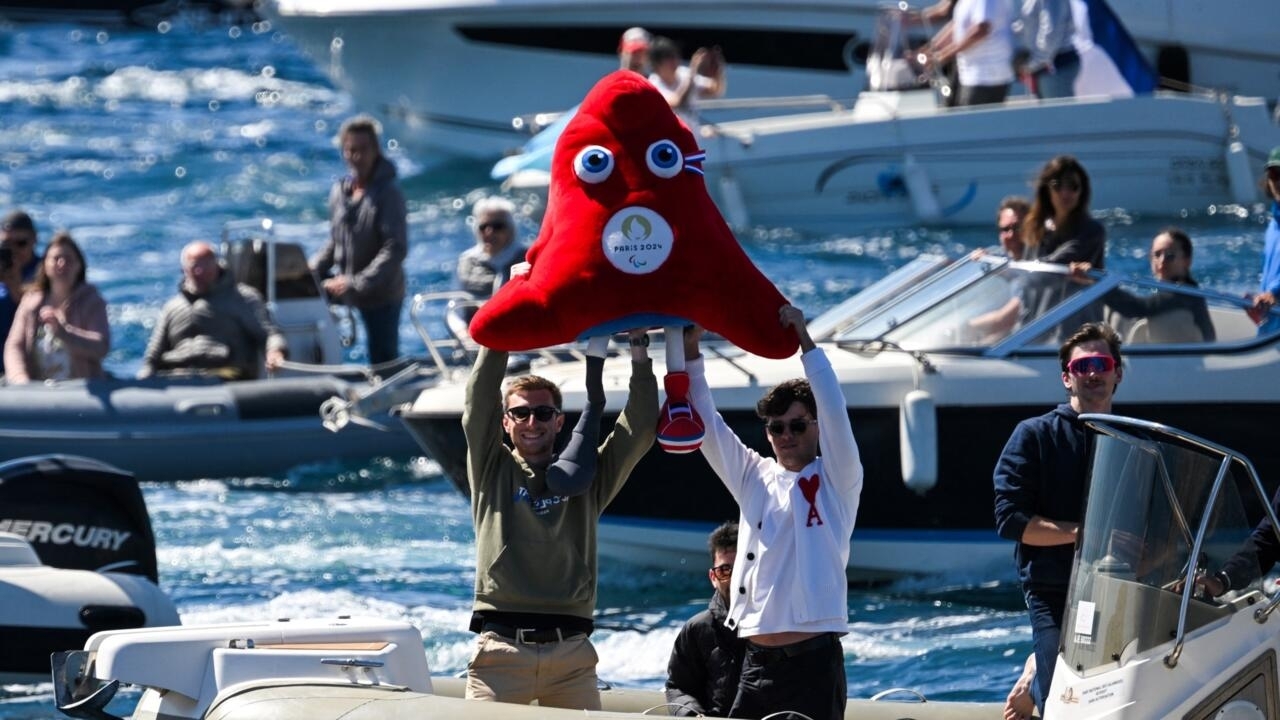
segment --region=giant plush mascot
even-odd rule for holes
[[[660,416],[659,441],[671,452],[690,452],[701,444],[702,424],[688,405],[681,328],[692,321],[755,354],[780,359],[793,355],[798,347],[795,333],[773,320],[787,300],[751,262],[723,220],[707,192],[700,165],[704,157],[691,133],[670,109],[662,95],[642,76],[622,69],[598,81],[563,132],[554,150],[548,206],[539,236],[528,252],[526,270],[506,283],[477,313],[469,326],[475,341],[497,350],[522,351],[601,336],[636,327],[667,327],[665,388],[668,396]]]

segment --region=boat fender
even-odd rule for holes
[[[718,180],[718,192],[721,202],[720,206],[724,216],[731,228],[735,230],[742,230],[749,227],[750,219],[739,184],[726,167]]]
[[[1246,205],[1256,202],[1258,198],[1257,188],[1251,168],[1248,151],[1244,144],[1238,140],[1228,143],[1225,158],[1225,164],[1227,169],[1229,188],[1234,202],[1241,205]]]
[[[935,221],[941,217],[941,208],[925,168],[917,162],[912,154],[906,154],[904,161],[904,169],[903,176],[913,208],[919,220],[924,221]]]
[[[923,496],[937,484],[937,428],[935,403],[931,394],[922,390],[915,390],[906,394],[902,401],[900,411],[900,445],[902,476],[904,484],[915,493]]]

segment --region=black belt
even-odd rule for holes
[[[754,656],[759,660],[765,662],[772,662],[788,657],[794,657],[839,644],[836,633],[827,632],[799,642],[774,647],[757,645],[748,641],[748,653]]]
[[[481,627],[481,632],[492,632],[502,637],[520,644],[536,644],[553,643],[586,635],[585,633],[571,630],[567,631],[560,628],[548,628],[544,629],[530,628],[519,628],[487,621]]]

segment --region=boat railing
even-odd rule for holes
[[[410,317],[415,330],[423,342],[441,378],[449,378],[468,371],[480,347],[466,332],[470,317],[482,303],[469,293],[455,290],[414,294],[410,307]],[[585,352],[571,344],[565,344],[537,349],[522,353],[529,362],[540,359],[548,361],[585,360]],[[428,325],[434,318],[443,324],[447,338],[432,332]],[[427,313],[432,306],[440,308],[437,315]]]
[[[721,98],[700,100],[697,108],[699,113],[751,109],[788,109],[813,107],[836,111],[849,109],[854,99],[840,99],[824,94],[806,95],[769,97]]]

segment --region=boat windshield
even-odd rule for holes
[[[1063,625],[1062,644],[1065,663],[1084,678],[1118,667],[1154,651],[1169,654],[1172,640],[1254,605],[1262,595],[1256,558],[1243,550],[1245,542],[1269,506],[1261,484],[1249,461],[1227,449],[1160,425],[1110,416],[1084,416],[1095,436],[1087,501]],[[1247,587],[1212,600],[1192,581],[1190,592],[1184,592],[1189,579],[1222,569],[1229,561],[1250,571],[1234,573],[1253,576]]]
[[[910,265],[869,289],[818,318],[814,324],[835,340],[850,343],[878,342],[912,351],[1007,354],[1021,348],[1052,352],[1083,323],[1105,321],[1117,330],[1128,347],[1209,344],[1245,344],[1257,338],[1257,326],[1249,319],[1243,300],[1188,285],[1175,285],[1096,272],[1085,277],[1073,276],[1066,266],[1034,262],[1014,262],[1001,257],[969,256],[946,266],[935,262]]]

